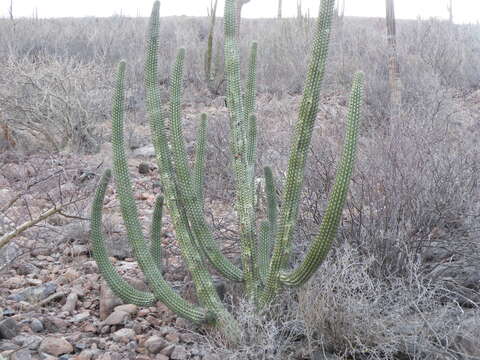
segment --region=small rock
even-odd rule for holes
[[[176,360],[186,360],[188,356],[188,354],[184,346],[175,346],[175,347],[171,355],[170,356],[171,359]]]
[[[168,345],[168,346],[163,349],[162,349],[160,353],[168,357],[169,356],[172,354],[175,348],[175,345]]]
[[[71,292],[67,297],[66,302],[62,308],[62,311],[69,312],[67,313],[71,313],[75,310],[78,300],[78,296],[76,292]]]
[[[19,346],[10,341],[5,340],[1,340],[3,341],[0,341],[0,352],[12,350],[16,350],[20,347]]]
[[[87,349],[84,350],[73,359],[77,360],[92,360],[99,352],[99,350]]]
[[[16,337],[11,340],[14,342],[18,345],[24,348],[26,348],[30,350],[36,350],[39,348],[41,341],[42,343],[42,339],[40,336],[30,335],[17,335]]]
[[[24,276],[25,275],[38,273],[39,269],[35,265],[28,263],[22,263],[17,266],[16,269],[17,274],[20,275]]]
[[[26,349],[21,349],[15,352],[14,352],[10,358],[12,360],[31,360],[32,358],[32,356],[30,350]]]
[[[100,319],[105,320],[112,312],[115,307],[122,304],[122,300],[115,295],[104,281],[101,286],[100,297]]]
[[[191,327],[189,322],[186,319],[179,317],[175,320],[175,327],[179,329],[187,329]]]
[[[95,333],[97,330],[96,326],[89,322],[89,323],[84,324],[83,328],[82,326],[82,331],[88,333]]]
[[[154,157],[155,155],[155,151],[153,145],[149,145],[136,149],[133,153],[133,155],[137,157]]]
[[[161,350],[168,346],[168,344],[165,339],[159,336],[154,335],[145,341],[145,346],[150,353],[155,354],[159,353]]]
[[[53,316],[48,316],[43,319],[44,327],[50,332],[55,332],[59,330],[63,330],[67,328],[68,328],[69,324],[67,321]]]
[[[155,360],[169,360],[169,357],[165,355],[161,354],[157,354],[155,358]]]
[[[183,334],[180,334],[180,339],[182,342],[190,344],[195,342],[195,335],[191,333],[187,333]]]
[[[120,305],[115,307],[114,311],[122,311],[127,313],[130,315],[137,313],[139,307],[133,304],[126,304],[124,305]]]
[[[74,350],[72,345],[67,341],[63,338],[59,337],[48,337],[43,340],[39,347],[39,351],[52,355],[57,356],[70,353]]]
[[[12,300],[17,302],[24,301],[33,302],[37,302],[45,299],[56,292],[57,286],[54,282],[49,282],[40,286],[32,287],[26,289],[18,293],[8,296],[6,300]]]
[[[31,330],[36,333],[39,333],[44,331],[44,327],[42,322],[38,319],[35,319],[35,318],[31,320],[30,325]]]
[[[69,282],[71,282],[79,278],[80,277],[80,273],[74,269],[70,268],[68,269],[67,269],[63,275],[64,280],[66,280]]]
[[[0,339],[11,339],[15,337],[18,333],[18,326],[16,322],[13,318],[7,318],[5,319],[0,321]]]
[[[135,335],[135,333],[132,329],[124,328],[117,331],[112,334],[112,337],[114,341],[119,342],[126,344],[130,341],[134,339]]]
[[[80,313],[76,315],[72,318],[72,322],[75,323],[80,323],[90,318],[90,313],[87,311]]]
[[[31,256],[35,257],[42,256],[47,256],[51,253],[51,249],[50,249],[46,247],[37,247],[31,250]]]
[[[89,254],[90,250],[88,246],[84,245],[73,245],[71,248],[67,249],[67,255],[71,256],[72,257],[76,257]]]
[[[165,339],[171,343],[178,343],[179,341],[179,335],[175,333],[170,333],[165,336]]]
[[[121,325],[125,323],[129,318],[129,314],[123,311],[115,311],[109,315],[104,321],[103,324],[106,325]]]

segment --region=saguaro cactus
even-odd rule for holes
[[[195,164],[192,170],[188,164],[181,119],[182,76],[185,50],[180,49],[173,67],[170,84],[169,137],[166,133],[165,115],[162,110],[157,74],[159,23],[159,1],[155,2],[150,19],[145,69],[146,104],[150,120],[152,138],[164,191],[155,204],[149,246],[142,232],[128,174],[123,135],[123,114],[125,62],[119,65],[112,115],[113,171],[128,238],[151,291],[142,293],[124,281],[109,261],[101,230],[103,200],[111,173],[108,169],[102,178],[93,203],[91,229],[93,254],[105,279],[115,293],[127,302],[147,306],[159,300],[180,316],[198,323],[210,323],[221,329],[234,342],[238,340],[238,324],[219,299],[207,268],[207,261],[227,279],[244,283],[247,296],[260,311],[270,304],[283,286],[298,286],[304,284],[318,268],[327,254],[337,231],[354,163],[362,99],[363,73],[355,74],[350,99],[344,148],[333,189],[319,233],[312,243],[302,263],[292,271],[287,269],[294,228],[298,215],[305,166],[318,107],[320,87],[324,75],[333,13],[334,0],[322,0],[298,122],[293,136],[281,211],[278,210],[273,174],[270,168],[265,168],[267,200],[267,219],[257,228],[255,209],[256,119],[255,114],[255,83],[257,44],[252,43],[246,87],[243,93],[240,78],[240,72],[236,0],[225,0],[225,64],[227,83],[227,100],[231,132],[232,167],[236,180],[236,209],[238,216],[241,252],[241,270],[224,256],[214,240],[203,213],[203,191],[204,165],[207,119],[205,114],[201,115],[198,127]],[[199,305],[190,304],[175,293],[163,278],[160,270],[162,209],[164,202],[169,210],[183,258],[195,284]]]
[[[400,73],[400,69],[397,52],[396,29],[396,24],[394,6],[394,0],[386,0],[386,14],[387,36],[389,51],[388,67],[389,71],[390,99],[391,122],[399,121],[398,120],[400,113],[402,98],[402,94]]]

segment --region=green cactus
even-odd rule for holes
[[[92,210],[91,233],[93,254],[105,279],[114,292],[126,302],[147,306],[160,300],[178,315],[198,323],[212,323],[227,335],[232,342],[238,342],[239,329],[236,321],[221,302],[207,268],[207,262],[226,278],[244,284],[247,298],[261,310],[270,303],[284,286],[299,286],[305,283],[319,267],[331,247],[341,218],[355,159],[363,85],[363,73],[355,74],[350,100],[344,148],[333,189],[319,233],[312,243],[302,263],[291,272],[287,269],[294,227],[297,219],[306,159],[317,114],[320,88],[325,70],[335,0],[322,0],[303,97],[291,148],[281,210],[279,214],[272,169],[264,168],[267,200],[266,220],[261,223],[257,232],[255,198],[256,135],[255,96],[257,43],[252,44],[245,93],[241,87],[239,50],[236,21],[236,0],[225,0],[225,64],[227,84],[227,100],[231,132],[232,166],[236,181],[236,194],[235,209],[238,215],[241,252],[241,270],[224,256],[216,243],[204,216],[203,185],[204,181],[207,116],[202,114],[198,125],[194,169],[189,166],[182,127],[181,106],[185,49],[180,49],[173,67],[170,84],[170,106],[168,116],[162,112],[157,73],[159,22],[159,1],[154,3],[149,25],[145,71],[146,103],[161,181],[163,185],[163,195],[156,200],[148,247],[141,228],[128,174],[123,135],[123,115],[125,62],[121,62],[119,67],[112,114],[113,171],[128,238],[141,269],[145,274],[151,292],[139,292],[125,281],[110,262],[105,247],[101,229],[103,201],[111,173],[108,169],[102,178],[95,197]],[[183,258],[194,282],[200,307],[189,303],[176,294],[163,278],[161,271],[162,252],[161,245],[162,210],[164,203],[169,210]],[[167,137],[165,120],[168,118],[170,132]]]
[[[210,86],[215,74],[212,72],[213,44],[214,33],[216,18],[216,12],[217,8],[218,0],[213,1],[211,0],[210,7],[208,10],[208,15],[211,19],[209,33],[207,41],[207,48],[205,54],[204,64],[205,78],[209,86]]]

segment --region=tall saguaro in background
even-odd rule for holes
[[[396,31],[396,27],[394,7],[394,0],[386,0],[386,15],[387,37],[389,48],[389,57],[388,62],[390,93],[390,107],[391,121],[395,121],[399,117],[400,113],[402,98],[400,71],[397,50]]]
[[[340,29],[343,25],[343,22],[345,10],[345,0],[337,0],[335,11],[335,13],[337,17],[337,24]]]
[[[13,0],[10,0],[9,14],[10,20],[14,21],[13,20]]]
[[[278,11],[277,16],[280,20],[282,17],[282,0],[278,0]]]

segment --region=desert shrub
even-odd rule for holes
[[[298,306],[305,329],[311,348],[316,349],[321,348],[326,353],[335,353],[343,359],[353,358],[372,359],[396,359],[400,358],[417,359],[455,359],[461,357],[461,351],[455,347],[455,329],[460,329],[460,318],[464,311],[453,303],[444,307],[438,301],[438,292],[442,291],[441,286],[425,283],[417,263],[409,263],[409,275],[405,277],[390,276],[388,280],[372,277],[370,267],[375,266],[376,258],[366,257],[348,245],[338,249],[334,257],[327,261],[324,271],[317,274],[315,280],[309,283],[299,295]],[[469,336],[466,330],[461,336]]]

